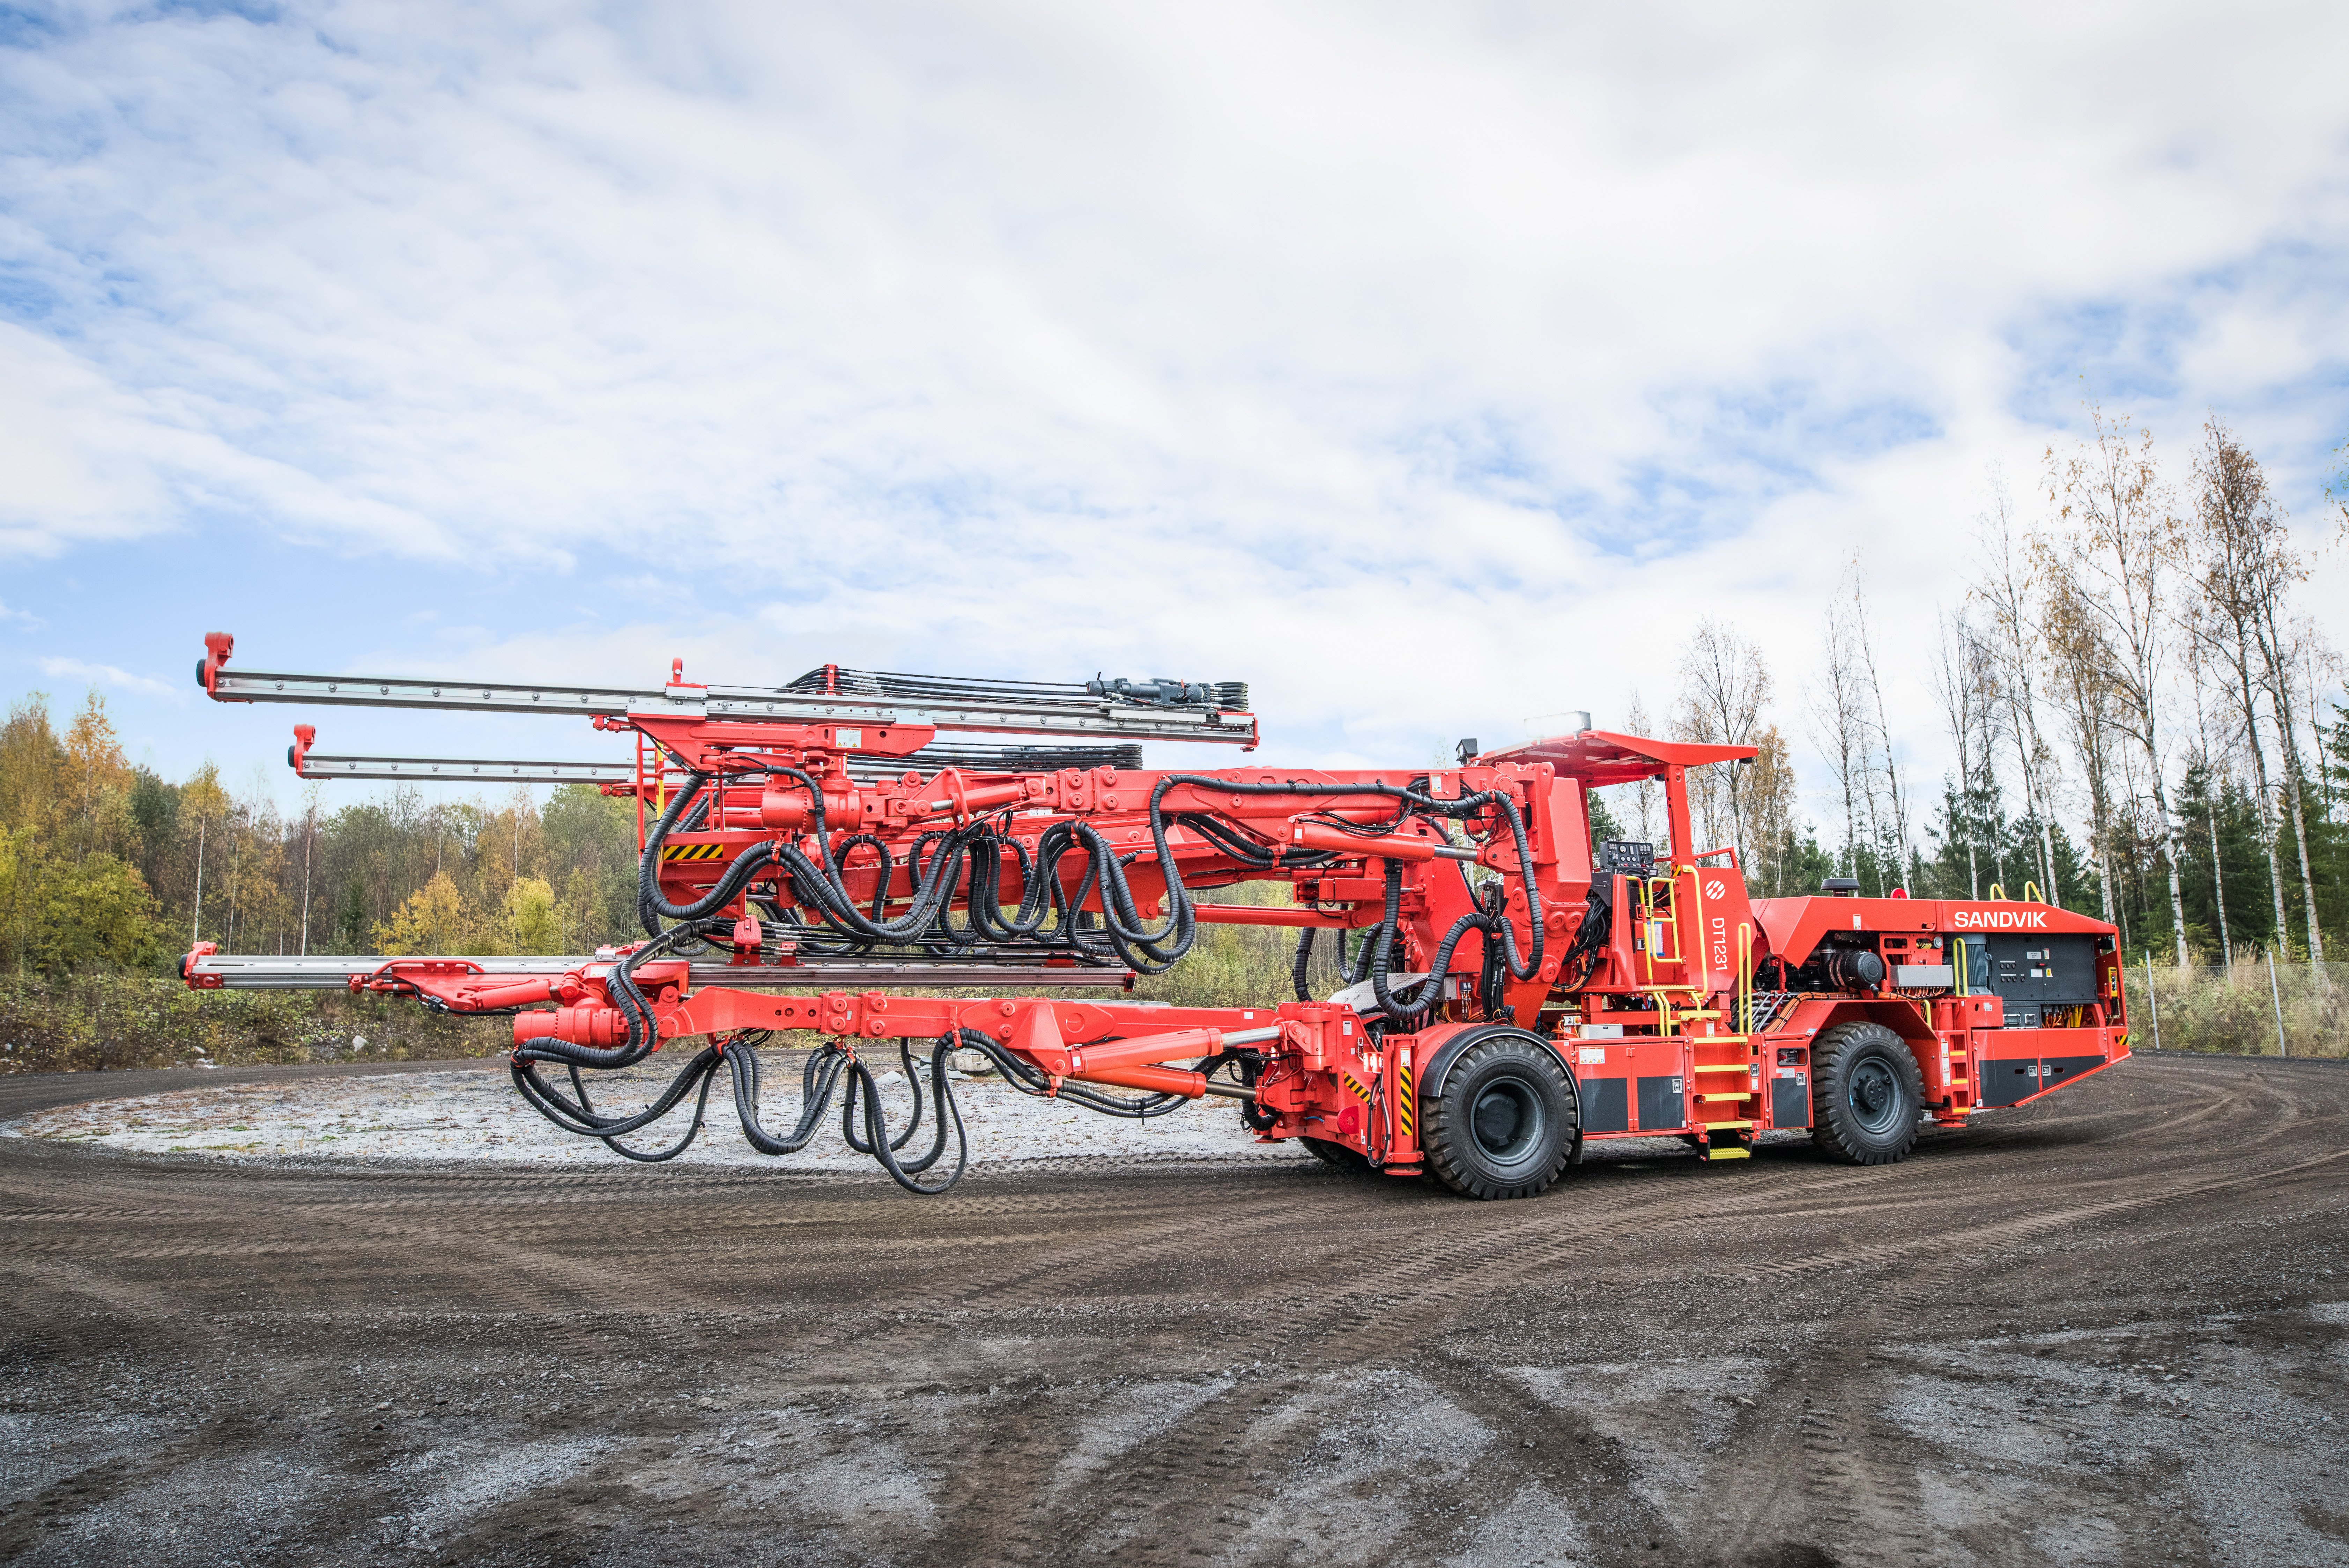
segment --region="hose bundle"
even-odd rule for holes
[[[1530,951],[1519,955],[1514,925],[1500,909],[1489,908],[1459,918],[1439,944],[1420,997],[1407,1003],[1394,997],[1387,986],[1400,921],[1402,864],[1387,860],[1381,919],[1355,955],[1351,981],[1370,980],[1386,1023],[1400,1029],[1416,1028],[1431,1017],[1441,998],[1442,981],[1457,944],[1470,930],[1481,930],[1501,948],[1507,973],[1520,981],[1531,979],[1542,964],[1544,917],[1522,813],[1513,797],[1499,790],[1474,792],[1451,800],[1438,799],[1423,790],[1378,784],[1316,784],[1282,782],[1246,783],[1194,775],[1166,775],[1154,789],[1149,824],[1168,886],[1169,926],[1182,932],[1182,946],[1187,949],[1192,920],[1191,901],[1166,844],[1161,804],[1166,792],[1178,784],[1203,786],[1230,794],[1320,796],[1375,794],[1397,801],[1397,815],[1386,822],[1368,826],[1336,817],[1321,818],[1326,825],[1366,839],[1392,835],[1417,815],[1459,821],[1497,810],[1510,829],[1531,930]],[[1311,938],[1309,927],[1301,936],[1292,967],[1292,982],[1304,1001]]]
[[[523,1099],[563,1131],[596,1138],[630,1160],[659,1164],[685,1153],[705,1127],[708,1103],[721,1069],[730,1075],[736,1111],[748,1142],[761,1154],[783,1157],[807,1146],[838,1091],[843,1137],[852,1150],[873,1157],[898,1185],[919,1195],[936,1195],[957,1184],[968,1166],[969,1138],[948,1075],[951,1054],[957,1048],[984,1053],[1016,1091],[1039,1097],[1053,1096],[1102,1114],[1134,1119],[1160,1116],[1190,1103],[1185,1096],[1162,1093],[1125,1098],[1081,1083],[1063,1082],[1056,1091],[1041,1070],[978,1032],[964,1030],[936,1040],[926,1064],[916,1056],[910,1040],[898,1043],[899,1064],[913,1093],[912,1114],[893,1136],[872,1065],[836,1039],[811,1054],[803,1067],[797,1121],[786,1135],[768,1131],[760,1116],[762,1065],[756,1047],[771,1036],[765,1031],[746,1031],[712,1041],[695,1055],[646,1109],[628,1115],[608,1115],[595,1106],[579,1069],[600,1064],[573,1059],[579,1049],[540,1041],[516,1047],[510,1061],[511,1076]],[[692,1116],[681,1136],[664,1147],[647,1151],[622,1140],[663,1120],[690,1097]],[[569,1092],[541,1075],[541,1064],[557,1061],[568,1070]],[[902,1155],[927,1117],[933,1129],[927,1148],[913,1156]],[[1226,1052],[1201,1062],[1196,1070],[1208,1074],[1247,1053]],[[939,1168],[951,1134],[955,1156],[942,1177],[929,1175]]]
[[[1519,981],[1531,979],[1542,962],[1545,929],[1523,814],[1508,793],[1493,789],[1441,800],[1423,789],[1370,783],[1245,782],[1189,774],[1163,775],[1148,800],[1150,849],[1166,888],[1163,917],[1155,923],[1143,916],[1126,871],[1144,852],[1119,852],[1099,830],[1081,818],[1055,821],[1038,836],[1033,853],[1009,827],[1009,811],[923,835],[908,857],[910,889],[903,913],[883,919],[896,863],[877,836],[859,833],[836,841],[824,824],[823,790],[806,772],[784,764],[742,771],[791,779],[809,794],[812,857],[797,843],[755,845],[730,862],[711,891],[688,905],[671,904],[659,892],[657,874],[663,843],[680,821],[701,818],[710,774],[693,771],[648,835],[639,869],[638,912],[647,932],[658,938],[663,919],[693,922],[726,907],[762,880],[775,883],[774,899],[813,913],[817,925],[792,929],[843,944],[814,950],[858,952],[884,943],[963,950],[1009,945],[1036,946],[1090,963],[1118,962],[1140,973],[1162,973],[1186,954],[1197,936],[1193,899],[1168,844],[1164,796],[1178,784],[1255,796],[1381,796],[1396,802],[1395,817],[1371,826],[1328,816],[1329,826],[1367,838],[1391,834],[1418,816],[1460,821],[1498,815],[1510,831],[1531,934],[1529,951],[1518,952],[1514,924],[1499,909],[1485,908],[1459,919],[1438,945],[1432,981],[1412,1002],[1398,1000],[1386,985],[1400,923],[1401,866],[1389,860],[1381,919],[1355,961],[1391,1026],[1415,1027],[1433,1013],[1452,953],[1472,929],[1500,944],[1506,972]],[[1264,846],[1211,815],[1190,811],[1172,819],[1226,855],[1260,870],[1329,865],[1336,856]],[[867,908],[859,908],[847,888],[843,867],[861,848],[878,857],[875,889]],[[1006,915],[999,896],[1006,857],[1017,866],[1023,891],[1017,910]],[[1061,864],[1072,853],[1085,856],[1084,872],[1072,893],[1065,885]],[[959,900],[967,924],[957,928],[948,915]],[[1084,908],[1098,898],[1098,918]]]

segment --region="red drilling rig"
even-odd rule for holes
[[[181,966],[191,987],[347,988],[409,996],[453,1014],[512,1014],[513,1083],[554,1123],[636,1159],[668,1159],[688,1145],[721,1073],[752,1146],[772,1155],[802,1147],[838,1093],[845,1137],[912,1191],[943,1191],[968,1158],[947,1064],[958,1050],[987,1056],[1013,1088],[1136,1118],[1223,1096],[1262,1140],[1296,1138],[1333,1165],[1434,1179],[1476,1198],[1528,1197],[1548,1187],[1592,1138],[1674,1136],[1709,1160],[1747,1158],[1760,1131],[1803,1128],[1833,1158],[1868,1165],[1904,1158],[1926,1119],[1944,1127],[2045,1094],[2129,1054],[2115,928],[2039,900],[1865,898],[1846,880],[1810,897],[1750,900],[1734,848],[1699,849],[1691,829],[1688,770],[1747,761],[1751,748],[1661,742],[1589,729],[1491,753],[1463,741],[1452,769],[1143,771],[1139,740],[1257,744],[1246,686],[1164,680],[1058,684],[946,680],[825,666],[777,689],[669,682],[652,691],[232,671],[232,638],[212,633],[197,677],[214,700],[576,714],[633,741],[634,759],[600,763],[324,755],[304,724],[288,758],[302,777],[595,784],[638,805],[642,941],[581,958],[243,957],[200,942]],[[1133,977],[1180,962],[1204,923],[1295,929],[1297,998],[1250,1007],[1178,1008],[1128,999]],[[1670,843],[1589,842],[1589,789],[1661,780]],[[771,1132],[760,1121],[760,1044],[784,1029],[828,1037],[806,1060],[797,1126]],[[678,1039],[702,1044],[653,1104],[625,1115],[598,1108],[581,1073],[630,1066]],[[886,1041],[915,1096],[911,1120],[891,1128],[874,1076]],[[1326,999],[1306,991],[1312,943],[1328,930],[1348,983]],[[1194,896],[1248,880],[1287,884],[1288,905],[1216,904]],[[654,1151],[627,1141],[693,1100],[685,1136]],[[978,998],[890,994],[881,987],[1001,991]],[[1023,737],[1011,746],[938,742],[940,732]]]

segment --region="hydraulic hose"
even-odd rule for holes
[[[650,831],[639,864],[638,905],[640,919],[649,936],[660,935],[659,917],[680,920],[699,920],[733,902],[774,859],[773,847],[768,845],[753,846],[733,859],[712,890],[690,905],[674,905],[663,897],[658,888],[657,870],[667,836],[693,805],[710,776],[698,771],[689,773],[684,784]]]
[[[697,921],[728,906],[771,868],[789,882],[795,903],[851,944],[944,942],[948,948],[1034,940],[1042,933],[1048,912],[1057,919],[1046,944],[1095,962],[1112,958],[1141,973],[1163,972],[1187,953],[1197,937],[1194,902],[1166,838],[1165,794],[1178,784],[1259,796],[1381,796],[1397,803],[1394,822],[1370,826],[1335,819],[1331,825],[1366,837],[1389,831],[1417,815],[1463,820],[1497,810],[1510,827],[1531,935],[1528,951],[1519,954],[1514,923],[1496,912],[1463,918],[1439,949],[1445,961],[1469,929],[1497,940],[1509,975],[1529,980],[1541,964],[1547,933],[1522,812],[1506,791],[1484,791],[1442,801],[1423,789],[1376,784],[1320,784],[1237,781],[1186,774],[1162,776],[1149,798],[1152,851],[1166,889],[1163,919],[1155,925],[1143,917],[1125,870],[1141,854],[1119,852],[1097,828],[1081,819],[1057,821],[1040,836],[1033,859],[1018,836],[982,819],[921,836],[908,858],[910,888],[906,910],[895,919],[883,919],[894,867],[886,846],[873,834],[853,834],[836,845],[825,825],[823,792],[813,778],[795,767],[766,766],[754,771],[792,780],[807,792],[814,858],[795,844],[757,846],[734,859],[710,892],[688,905],[670,904],[657,890],[660,848],[678,822],[693,816],[710,775],[693,770],[650,834],[639,867],[639,909],[648,932],[657,932],[660,919]],[[1370,979],[1390,1023],[1405,1024],[1427,1011],[1424,1003],[1398,1003],[1385,985],[1399,925],[1399,863],[1389,861],[1382,920],[1356,958],[1351,979]],[[1250,843],[1236,830],[1198,813],[1175,818],[1220,851],[1258,869],[1330,864],[1329,851],[1303,857]],[[857,848],[871,846],[881,859],[870,909],[860,909],[847,891],[842,865]],[[1024,887],[1018,912],[1006,917],[999,901],[1005,853],[1015,857]],[[1067,854],[1086,856],[1086,871],[1071,897],[1059,870]],[[633,998],[623,998],[633,1047],[650,1016]],[[948,916],[959,892],[968,923],[957,929]],[[1099,928],[1089,926],[1086,905],[1099,898]],[[1292,984],[1303,986],[1301,955],[1292,966]],[[1310,934],[1300,940],[1300,954],[1309,955]]]
[[[752,1030],[713,1040],[691,1059],[646,1109],[626,1116],[605,1115],[595,1107],[579,1070],[603,1064],[570,1060],[543,1050],[543,1041],[515,1050],[509,1064],[512,1081],[524,1100],[563,1131],[598,1139],[628,1159],[653,1164],[673,1159],[689,1147],[705,1126],[708,1101],[720,1070],[728,1072],[745,1138],[761,1154],[781,1157],[808,1145],[837,1091],[842,1092],[842,1132],[850,1148],[872,1156],[897,1185],[920,1195],[935,1195],[957,1182],[968,1163],[968,1135],[948,1074],[950,1053],[958,1048],[984,1053],[1017,1092],[1053,1097],[1106,1115],[1138,1120],[1161,1116],[1192,1103],[1184,1096],[1160,1093],[1128,1099],[1075,1082],[1052,1083],[1040,1069],[982,1034],[966,1030],[936,1040],[926,1064],[928,1085],[910,1042],[899,1042],[900,1064],[914,1096],[914,1111],[901,1129],[890,1128],[873,1067],[837,1040],[811,1054],[802,1070],[800,1108],[792,1132],[779,1136],[765,1129],[759,1109],[762,1070],[756,1044],[769,1036]],[[662,1120],[689,1097],[694,1101],[691,1117],[682,1135],[666,1147],[647,1151],[621,1140]],[[1244,1081],[1252,1081],[1258,1054],[1240,1050],[1205,1059],[1195,1069],[1210,1075],[1227,1063],[1238,1064]],[[569,1071],[571,1094],[541,1076],[540,1064],[561,1060]],[[900,1156],[927,1116],[934,1129],[927,1147],[913,1157]],[[950,1137],[956,1152],[950,1168],[941,1166]]]
[[[780,1137],[765,1130],[759,1114],[761,1064],[755,1048],[746,1043],[730,1044],[725,1054],[731,1071],[736,1106],[747,1141],[762,1155],[780,1156],[796,1152],[810,1141],[846,1067],[849,1058],[836,1043],[811,1054],[803,1068],[801,1115],[792,1132]]]

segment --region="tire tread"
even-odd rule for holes
[[[1523,1181],[1496,1183],[1452,1158],[1457,1142],[1471,1136],[1464,1128],[1454,1129],[1442,1096],[1430,1093],[1421,1096],[1420,1139],[1424,1168],[1445,1187],[1461,1195],[1484,1199],[1506,1199],[1536,1196],[1552,1185],[1569,1161],[1577,1137],[1563,1139],[1557,1157],[1546,1172]],[[1446,1083],[1456,1082],[1481,1062],[1531,1044],[1547,1067],[1557,1075],[1578,1125],[1578,1094],[1564,1065],[1548,1046],[1507,1034],[1473,1044],[1451,1065]]]
[[[1846,1164],[1872,1166],[1899,1163],[1913,1149],[1920,1130],[1916,1117],[1909,1119],[1894,1144],[1881,1148],[1868,1146],[1845,1129],[1843,1064],[1862,1047],[1889,1044],[1895,1069],[1914,1110],[1922,1113],[1922,1076],[1907,1042],[1885,1025],[1866,1020],[1852,1020],[1830,1027],[1814,1040],[1811,1056],[1813,1110],[1811,1136],[1814,1145],[1832,1158]]]

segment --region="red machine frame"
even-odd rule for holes
[[[858,1043],[983,1041],[1029,1064],[1052,1093],[1073,1082],[1170,1096],[1237,1098],[1260,1139],[1306,1138],[1324,1158],[1404,1177],[1429,1171],[1483,1197],[1540,1190],[1557,1172],[1490,1191],[1459,1179],[1460,1158],[1422,1143],[1462,1054],[1481,1043],[1536,1041],[1555,1056],[1573,1098],[1561,1165],[1588,1139],[1676,1137],[1710,1159],[1744,1157],[1764,1130],[1806,1128],[1845,1158],[1871,1158],[1829,1124],[1841,1102],[1854,1041],[1896,1039],[1915,1065],[1868,1080],[1942,1127],[1959,1127],[1982,1107],[2023,1103],[2127,1058],[2127,1033],[2113,927],[2037,901],[1860,898],[1850,891],[1752,901],[1734,850],[1697,848],[1688,805],[1688,769],[1747,760],[1751,748],[1682,744],[1593,730],[1464,759],[1454,769],[1341,771],[1250,767],[1184,774],[1104,766],[1034,771],[886,770],[933,743],[939,723],[768,719],[696,706],[677,667],[661,699],[595,711],[595,728],[631,733],[636,765],[602,788],[637,800],[641,842],[662,899],[678,908],[710,899],[755,852],[818,866],[843,898],[878,922],[906,915],[925,895],[924,842],[972,835],[992,872],[964,871],[941,907],[966,915],[978,886],[1001,909],[1061,905],[1062,932],[1089,919],[1119,924],[1117,899],[1168,932],[1187,920],[1370,934],[1382,950],[1378,979],[1331,998],[1195,1010],[1062,996],[909,997],[822,975],[820,994],[778,994],[805,961],[761,914],[788,909],[810,930],[809,872],[755,875],[722,903],[732,971],[623,947],[526,976],[460,957],[355,961],[341,983],[415,996],[456,1013],[514,1010],[515,1048],[608,1052],[631,1036],[619,969],[648,1004],[658,1039],[731,1042],[752,1031],[810,1030],[853,1055]],[[2012,1021],[1969,935],[2040,934],[2093,957],[2093,997]],[[1669,838],[1644,863],[1594,869],[1587,791],[1651,778],[1662,784]],[[219,700],[342,700],[339,688],[283,699],[222,680],[233,644],[215,634],[198,678]],[[1027,971],[1100,980],[1099,952],[1067,936]],[[1193,894],[1245,881],[1285,882],[1292,901],[1270,906],[1199,902]],[[204,943],[182,965],[191,986],[242,983]],[[1253,716],[1223,713],[1219,737],[1254,747]],[[699,780],[696,826],[663,824]],[[316,734],[303,725],[290,760],[302,771]],[[1461,1139],[1470,1108],[1453,1107],[1442,1137]]]

